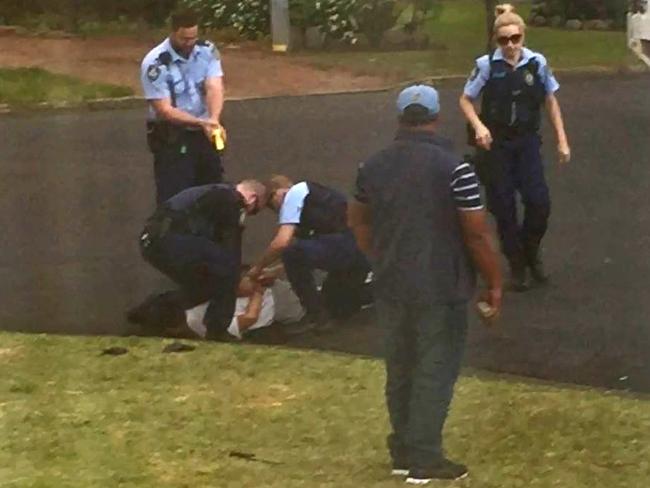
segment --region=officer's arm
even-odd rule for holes
[[[205,128],[211,124],[207,121],[196,117],[184,111],[172,106],[170,98],[164,98],[162,99],[150,99],[149,102],[152,106],[159,117],[169,122],[180,125],[190,125]]]
[[[210,77],[205,80],[206,98],[206,102],[210,119],[217,122],[220,122],[224,101],[224,86],[222,77]]]
[[[480,126],[483,125],[479,117],[474,104],[474,100],[467,95],[468,94],[463,93],[460,97],[459,102],[460,108],[466,119],[475,129]]]
[[[488,225],[485,210],[482,209],[478,210],[458,210],[459,219],[465,244],[471,258],[487,286],[491,296],[490,305],[499,309],[501,299],[502,279],[498,256],[496,249],[495,241]]]
[[[553,126],[555,131],[559,154],[560,162],[565,163],[569,161],[570,157],[570,150],[564,126],[563,120],[559,103],[554,93],[546,94],[545,105],[549,120]]]
[[[348,202],[347,217],[348,225],[351,229],[355,237],[359,249],[367,256],[372,256],[374,253],[372,245],[372,215],[370,206],[355,200]]]
[[[249,276],[257,277],[261,274],[264,268],[265,268],[280,258],[282,253],[291,243],[295,235],[296,225],[292,224],[283,224],[279,226],[276,235],[269,245],[256,265],[252,267]]]

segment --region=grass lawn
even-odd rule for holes
[[[63,102],[76,103],[98,98],[112,98],[133,95],[131,88],[99,83],[88,83],[66,75],[53,74],[39,68],[20,68],[14,69],[0,68],[0,103],[12,106],[29,106],[44,102],[59,103]]]
[[[196,351],[180,354],[161,354],[162,340],[130,338],[90,338],[0,333],[0,485],[4,488],[35,487],[314,487],[396,487],[404,484],[387,476],[388,464],[384,444],[387,426],[382,390],[384,377],[382,362],[349,356],[260,347],[198,343]],[[472,479],[452,485],[484,488],[613,487],[644,488],[650,478],[650,401],[596,390],[558,387],[495,377],[464,376],[459,384],[446,434],[449,456],[469,463]],[[106,346],[126,346],[130,352],[120,357],[98,355]],[[257,456],[254,461],[241,458],[249,454]]]
[[[359,74],[387,76],[397,80],[408,80],[443,75],[468,75],[473,67],[473,60],[484,52],[486,42],[484,4],[482,0],[443,0],[443,6],[439,17],[430,21],[428,28],[431,38],[431,49],[423,51],[379,52],[339,52],[296,54],[298,58],[323,69],[343,68]],[[573,69],[616,68],[638,63],[635,56],[626,48],[626,37],[624,31],[571,31],[547,28],[528,28],[526,45],[545,54],[554,69],[559,70]],[[525,19],[528,14],[530,5],[520,4],[517,9]]]

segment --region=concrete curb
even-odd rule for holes
[[[94,99],[78,103],[70,103],[66,102],[54,103],[45,102],[26,107],[22,106],[12,106],[8,104],[0,104],[0,116],[5,115],[50,111],[96,111],[141,108],[145,106],[145,98],[141,96],[130,96],[126,97]],[[388,84],[383,87],[367,89],[362,88],[349,90],[313,92],[302,94],[257,95],[233,97],[227,97],[226,101],[263,100],[263,99],[337,95],[349,95],[363,93],[373,93],[397,90],[412,84],[430,84],[434,85],[465,80],[467,75],[437,75]],[[626,69],[606,68],[594,66],[571,69],[555,70],[556,74],[569,77],[588,76],[600,77],[605,76],[643,76],[648,74],[648,70],[643,67]]]

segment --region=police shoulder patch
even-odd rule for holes
[[[479,71],[478,67],[474,67],[468,79],[471,82],[475,80],[478,76],[479,75]]]
[[[151,64],[147,69],[146,74],[148,79],[153,82],[157,80],[160,75],[160,69],[158,65],[156,64]]]

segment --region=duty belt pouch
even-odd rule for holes
[[[182,129],[173,125],[173,124],[166,122],[149,121],[147,124],[147,141],[149,148],[152,153],[156,153],[168,146],[176,144],[179,140]]]

